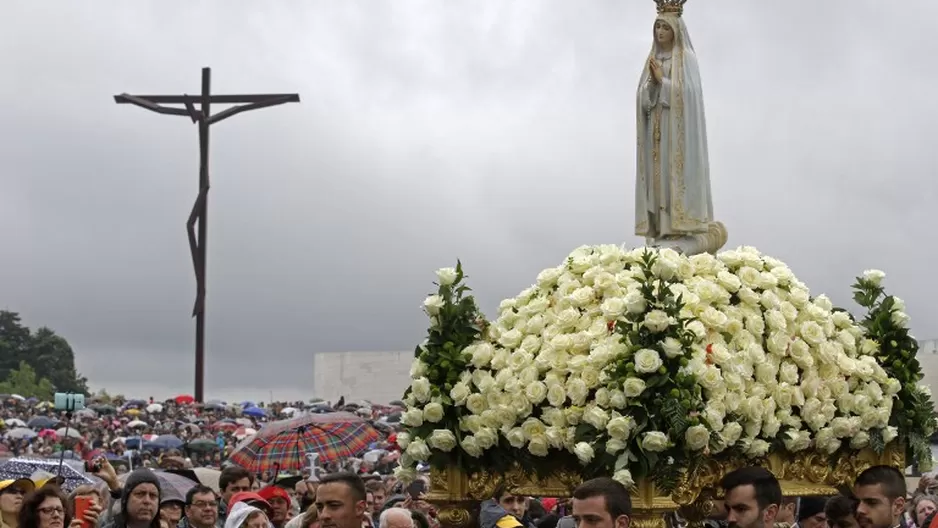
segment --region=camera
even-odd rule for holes
[[[84,409],[85,407],[85,397],[83,394],[63,393],[54,393],[54,410],[71,412]]]
[[[88,473],[95,474],[101,471],[103,464],[103,460],[99,457],[92,460],[85,462],[85,471]]]

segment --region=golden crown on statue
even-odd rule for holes
[[[656,0],[658,14],[676,14],[677,16],[681,16],[683,12],[683,7],[687,0]]]

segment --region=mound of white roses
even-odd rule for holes
[[[638,457],[679,447],[686,452],[719,453],[729,449],[759,457],[780,444],[791,453],[811,448],[830,454],[843,447],[865,448],[874,430],[888,444],[898,433],[888,425],[899,381],[889,377],[874,356],[879,347],[845,311],[834,310],[827,296],[813,296],[784,263],[747,247],[712,255],[683,256],[669,249],[659,250],[649,277],[641,265],[647,248],[628,250],[610,245],[578,248],[560,266],[541,271],[534,285],[500,304],[499,315],[479,341],[461,351],[469,364],[446,395],[435,394],[426,374],[433,366],[416,359],[412,371],[413,379],[401,421],[412,432],[399,435],[405,466],[428,460],[435,452],[451,453],[455,448],[476,459],[506,443],[540,458],[560,449],[575,454],[584,466],[603,454],[617,456],[616,479],[631,482],[629,469]],[[661,375],[693,377],[703,407],[680,438],[653,428],[654,420],[635,420],[631,411],[637,401],[651,408],[659,396],[652,380]],[[629,317],[665,337],[654,345],[636,350],[614,326]],[[684,306],[677,318],[650,304],[647,289],[663,278]],[[666,332],[682,320],[694,337],[689,347]],[[435,426],[458,409],[458,433]],[[617,376],[611,367],[626,358],[631,365],[628,376]],[[433,317],[441,308],[440,298],[430,298],[426,306]],[[671,359],[681,357],[677,372],[666,372]],[[415,430],[428,431],[422,438],[414,435]],[[591,429],[584,439],[582,425]]]

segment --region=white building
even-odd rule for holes
[[[919,341],[919,350],[917,356],[923,371],[924,377],[920,383],[928,386],[932,388],[934,394],[938,394],[938,339],[932,339],[930,340],[923,340]]]
[[[343,395],[348,402],[368,400],[379,404],[401,399],[410,382],[410,370],[414,355],[413,351],[407,352],[347,352],[315,353],[314,358],[314,372],[313,395],[335,403]]]

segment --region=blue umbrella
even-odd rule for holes
[[[54,426],[58,424],[58,420],[43,416],[38,416],[29,420],[28,424],[27,422],[28,427],[36,429],[45,429],[54,428]]]
[[[58,460],[42,459],[14,458],[0,464],[0,480],[15,479],[28,479],[39,470],[64,477],[64,482],[61,487],[65,492],[71,492],[80,485],[94,483],[91,479],[86,477],[83,473],[68,464],[59,465]]]
[[[255,417],[263,417],[267,415],[266,410],[256,407],[247,407],[242,410],[244,415]]]
[[[256,403],[249,401],[244,401],[240,403],[241,407],[247,409],[245,408],[257,407]]]
[[[140,449],[143,443],[141,437],[129,437],[125,439],[124,444],[127,449]]]
[[[161,435],[152,441],[147,443],[145,447],[164,450],[167,449],[177,449],[183,446],[184,442],[174,435]]]

